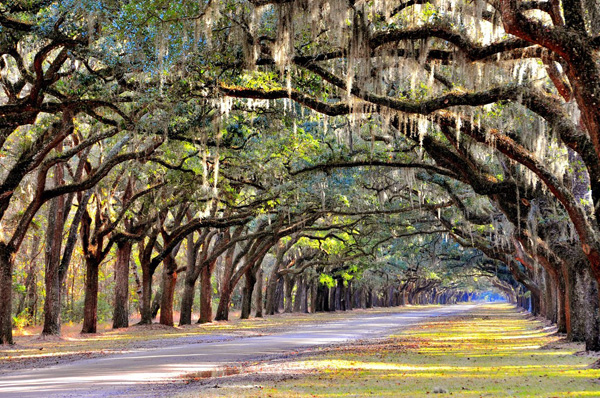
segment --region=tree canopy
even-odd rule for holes
[[[411,0],[407,1],[301,0],[187,1],[139,0],[30,1],[10,0],[0,6],[0,259],[0,343],[12,343],[12,326],[22,319],[36,323],[43,300],[44,334],[59,334],[61,318],[83,319],[83,332],[95,332],[98,319],[112,316],[114,327],[127,326],[133,301],[139,302],[141,323],[151,323],[159,307],[161,324],[174,325],[174,306],[180,305],[181,324],[191,323],[193,308],[200,307],[200,322],[212,320],[214,288],[219,296],[215,319],[227,319],[232,302],[241,308],[242,317],[285,310],[345,310],[357,306],[444,303],[482,298],[496,291],[553,321],[574,340],[585,340],[589,349],[600,350],[599,294],[600,252],[600,5],[597,0],[529,1],[507,0]],[[75,303],[77,285],[84,293]]]

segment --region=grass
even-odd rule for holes
[[[424,322],[386,340],[323,349],[319,352],[299,356],[285,363],[260,364],[262,385],[256,386],[246,380],[242,383],[228,383],[222,378],[221,388],[202,390],[202,397],[232,396],[241,397],[409,397],[600,397],[599,370],[588,367],[598,359],[591,356],[573,354],[582,349],[580,344],[566,343],[553,333],[554,329],[515,310],[511,305],[481,305],[466,315]],[[265,372],[281,373],[282,369],[295,376],[287,380],[264,378]],[[186,397],[199,395],[184,393]]]

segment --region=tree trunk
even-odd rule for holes
[[[190,325],[192,321],[192,316],[195,291],[195,285],[199,274],[196,268],[201,264],[197,264],[198,260],[198,252],[199,248],[194,242],[194,235],[192,232],[187,238],[186,255],[187,261],[185,278],[184,279],[184,288],[181,301],[179,325]]]
[[[590,310],[591,306],[586,300],[590,296],[587,291],[588,285],[585,280],[584,273],[582,272],[581,261],[573,260],[567,270],[567,281],[566,279],[570,311],[570,329],[567,338],[573,341],[586,341],[586,317],[591,316]]]
[[[263,318],[263,272],[262,267],[259,267],[258,271],[256,275],[257,280],[256,284],[255,305],[255,311],[256,309],[255,316],[257,318]]]
[[[147,266],[142,265],[142,282],[141,313],[141,317],[140,324],[152,324],[153,320],[152,311],[152,275],[147,268]]]
[[[231,300],[231,296],[233,292],[233,290],[230,285],[230,283],[223,283],[221,288],[220,299],[215,318],[216,321],[227,321],[229,314],[229,308]]]
[[[347,283],[346,292],[345,303],[346,301],[346,309],[349,310],[353,310],[353,289],[352,282],[350,279]]]
[[[235,266],[234,262],[235,246],[228,249],[225,255],[223,270],[223,274],[221,280],[221,288],[220,297],[215,320],[220,321],[227,321],[229,314],[229,308],[234,287],[232,284],[232,278]]]
[[[347,286],[345,285],[343,280],[338,281],[339,291],[339,309],[343,311],[347,311],[347,299],[346,301],[347,295]]]
[[[228,251],[227,257],[225,263],[225,268],[223,273],[219,303],[216,314],[215,319],[217,321],[227,321],[228,319],[230,302],[231,302],[231,297],[233,293],[233,286],[231,286],[231,279],[233,272],[232,267],[233,255],[233,251]]]
[[[336,312],[336,288],[335,286],[331,288],[328,288],[329,294],[328,311],[334,312],[335,310]]]
[[[567,333],[570,328],[570,310],[569,303],[567,299],[566,291],[565,280],[561,278],[557,278],[558,280],[556,285],[557,303],[557,328],[559,333]]]
[[[49,207],[47,235],[46,238],[45,271],[45,287],[46,291],[44,305],[44,323],[42,335],[60,335],[61,291],[61,281],[59,273],[59,269],[61,260],[62,240],[62,236],[64,227],[64,208],[65,204],[64,195],[52,200]],[[57,167],[55,171],[54,183],[56,187],[61,184],[63,180],[61,171],[63,167]]]
[[[38,298],[37,289],[37,263],[34,261],[32,261],[29,266],[28,273],[25,285],[26,289],[25,300],[25,310],[28,316],[28,322],[27,326],[29,326],[36,323],[36,312]]]
[[[223,278],[224,281],[221,286],[221,290],[219,298],[219,302],[216,313],[215,320],[218,321],[227,321],[229,314],[229,308],[233,291],[233,289],[228,279],[229,279],[230,275],[227,279]],[[224,274],[228,274],[227,272]]]
[[[98,295],[99,262],[94,257],[88,257],[86,260],[86,273],[85,286],[84,309],[84,316],[83,325],[81,333],[96,333],[97,329],[97,317]]]
[[[313,289],[312,287],[314,294],[313,299],[314,305],[312,309],[313,313],[323,311],[323,306],[322,289],[320,284],[318,281],[314,281],[313,284]]]
[[[160,324],[168,326],[174,326],[173,304],[176,284],[177,279],[176,264],[172,254],[167,255],[163,261],[163,289],[161,298],[160,313]]]
[[[343,291],[342,293],[343,282],[341,278],[337,280],[336,285],[332,290],[332,296],[333,300],[332,309],[338,311],[338,310],[342,310],[342,301]]]
[[[293,309],[293,290],[295,283],[295,277],[291,274],[287,274],[284,278],[284,283],[285,281],[284,288],[285,295],[284,302],[284,313],[292,313]]]
[[[152,324],[154,316],[152,312],[152,292],[153,276],[155,269],[151,267],[151,263],[152,253],[157,240],[159,229],[155,228],[147,237],[149,238],[147,242],[145,238],[138,243],[138,258],[142,270],[141,303],[140,309],[141,317],[139,324]]]
[[[582,337],[582,341],[585,341],[587,351],[600,351],[599,307],[598,285],[589,268],[586,267],[579,270],[576,276],[575,283],[573,287],[578,303],[571,305],[571,311],[577,306],[577,314],[573,313],[572,320],[577,317],[580,322],[576,322],[581,330],[577,337]],[[573,334],[575,339],[576,332],[574,329]]]
[[[309,283],[306,276],[303,279],[303,294],[302,298],[301,311],[304,313],[309,313],[309,295],[311,290],[310,287]]]
[[[296,277],[296,290],[294,296],[292,312],[301,312],[302,310],[302,306],[304,291],[305,290],[303,277],[300,275]]]
[[[536,292],[534,291],[530,291],[531,305],[531,313],[534,315],[540,315],[541,305],[541,299],[540,295]]]
[[[555,283],[548,272],[543,272],[544,278],[544,292],[543,296],[544,304],[543,306],[546,318],[552,322],[556,324],[558,320],[557,311],[557,289]]]
[[[0,242],[0,344],[13,344],[12,329],[12,279],[14,256],[14,252],[8,248],[4,242]]]
[[[135,283],[135,292],[137,296],[137,311],[141,316],[142,294],[142,283],[140,278],[139,275],[138,267],[134,260],[130,262],[132,263],[130,263],[133,276]]]
[[[33,252],[28,269],[28,273],[26,283],[25,308],[27,312],[29,320],[28,326],[36,323],[37,304],[38,300],[37,285],[37,272],[38,264],[35,258],[35,254]],[[40,241],[39,237],[34,238],[35,243],[34,243],[33,247],[37,252]]]
[[[27,267],[26,266],[25,291],[21,296],[15,312],[17,314],[26,313],[28,321],[27,322],[27,326],[34,322],[35,312],[35,308],[37,301],[37,290],[36,286],[37,280],[37,263],[36,259],[39,248],[40,240],[39,235],[36,234],[31,241],[30,250]]]
[[[276,292],[275,297],[275,306],[274,313],[278,313],[282,311],[284,307],[284,288],[285,282],[283,277],[281,278],[280,278],[277,284]]]
[[[266,302],[265,309],[267,315],[273,315],[277,310],[276,306],[277,300],[277,290],[279,282],[279,277],[277,268],[277,264],[275,264],[273,269],[270,274],[267,282],[266,297]]]
[[[310,312],[313,313],[317,312],[318,300],[318,282],[314,279],[313,279],[310,284]]]
[[[115,298],[113,316],[113,328],[123,328],[129,326],[129,274],[130,258],[132,250],[132,245],[130,241],[122,241],[117,246],[117,257],[115,265]]]
[[[164,278],[161,277],[161,282],[159,286],[159,289],[154,296],[152,300],[151,307],[151,319],[154,320],[158,314],[162,300],[162,296],[164,284]]]
[[[356,289],[354,295],[355,293],[355,307],[360,308],[365,308],[365,300],[364,287],[359,287],[361,288]]]
[[[212,298],[213,294],[212,279],[212,275],[217,263],[217,259],[201,270],[200,291],[200,315],[198,323],[207,323],[212,321]]]
[[[184,280],[184,289],[182,294],[181,301],[180,314],[179,325],[190,325],[192,317],[193,305],[195,293],[195,282],[194,278],[189,278],[189,271],[186,271],[186,276]]]
[[[323,300],[322,311],[328,312],[332,311],[331,306],[331,299],[330,301],[331,296],[330,292],[330,288],[326,286],[322,286],[322,296]]]
[[[366,292],[365,303],[365,308],[367,308],[368,309],[373,307],[373,301],[372,288],[368,288],[368,291]]]
[[[247,319],[250,317],[252,305],[252,298],[256,282],[256,274],[259,267],[253,265],[245,274],[245,286],[243,287],[242,302],[241,314],[240,319]]]

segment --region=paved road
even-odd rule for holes
[[[3,376],[0,380],[0,397],[76,397],[147,396],[148,385],[170,379],[192,372],[207,372],[229,364],[239,363],[267,355],[282,354],[291,351],[359,339],[382,337],[393,333],[400,328],[412,325],[426,318],[452,315],[472,309],[475,305],[455,305],[426,310],[397,313],[365,315],[346,320],[323,323],[318,325],[300,325],[289,331],[266,336],[244,338],[215,342],[180,345],[91,359],[80,360],[70,363]],[[151,395],[160,395],[155,386]]]

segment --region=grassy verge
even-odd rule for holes
[[[255,365],[254,381],[250,374],[227,382],[227,378],[210,380],[211,385],[219,384],[219,389],[195,386],[202,391],[202,396],[269,397],[342,397],[350,396],[405,397],[572,397],[600,397],[600,370],[587,368],[598,358],[574,354],[582,349],[582,345],[562,342],[543,322],[531,319],[507,305],[485,305],[465,315],[424,322],[386,340],[329,348],[281,362]],[[181,396],[193,396],[188,391]],[[199,384],[209,385],[206,380]]]

